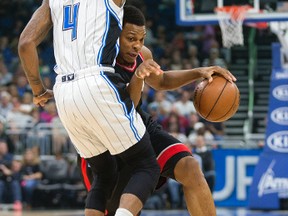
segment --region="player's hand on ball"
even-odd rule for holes
[[[156,62],[151,59],[149,59],[147,60],[142,62],[138,67],[135,72],[135,76],[140,79],[144,79],[149,76],[153,73],[157,75],[163,74],[163,72],[160,67]]]
[[[202,67],[201,69],[202,77],[209,80],[208,81],[210,84],[213,80],[212,74],[213,75],[220,75],[222,76],[230,82],[235,82],[237,79],[233,76],[231,72],[224,68],[217,66],[212,66],[208,67]]]
[[[42,107],[46,104],[48,100],[54,97],[53,92],[52,90],[48,89],[47,88],[44,93],[38,96],[34,96],[33,101],[33,102],[36,106],[40,106]]]

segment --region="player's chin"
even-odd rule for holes
[[[127,55],[125,61],[130,64],[133,64],[135,61],[137,57],[138,56],[133,56],[135,55],[131,56],[133,55]]]

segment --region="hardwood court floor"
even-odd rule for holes
[[[84,216],[83,210],[64,210],[66,211],[60,210],[48,210],[50,211],[44,210],[40,210],[42,211],[36,210],[38,211],[24,211],[20,212],[8,211],[0,211],[0,216]],[[244,209],[232,209],[218,208],[217,211],[217,216],[288,216],[288,211],[271,211],[267,212],[259,211],[252,211]],[[186,212],[188,211],[178,210],[170,210],[164,211],[161,210],[157,211],[145,211],[140,215],[143,216],[188,216],[190,215]]]

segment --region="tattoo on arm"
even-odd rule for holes
[[[36,11],[27,25],[24,31],[24,35],[22,36],[29,38],[37,45],[39,45],[44,39],[52,27],[52,22],[50,12],[49,4],[49,0],[43,0],[42,4]]]

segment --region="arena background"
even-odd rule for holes
[[[241,96],[239,109],[235,116],[222,124],[211,124],[196,116],[193,110],[182,108],[191,100],[196,83],[192,84],[173,92],[163,92],[157,93],[146,85],[143,94],[144,101],[143,106],[149,112],[172,134],[191,147],[191,151],[195,151],[195,130],[204,126],[207,148],[212,151],[215,169],[210,170],[215,178],[213,194],[219,215],[288,215],[288,178],[287,166],[288,138],[288,79],[286,49],[287,1],[260,0],[259,9],[272,12],[260,15],[261,22],[273,22],[282,26],[277,33],[283,33],[281,38],[269,27],[260,29],[243,24],[244,46],[223,47],[221,31],[214,9],[220,1],[174,0],[156,1],[146,0],[144,1],[128,1],[129,4],[137,5],[145,14],[147,21],[147,36],[145,43],[153,52],[154,57],[164,70],[189,68],[201,66],[216,65],[227,67],[236,77]],[[1,133],[6,135],[10,152],[15,155],[15,160],[21,162],[26,149],[32,149],[35,157],[39,156],[41,170],[43,177],[34,192],[33,200],[28,206],[23,203],[23,213],[15,210],[8,191],[4,201],[0,206],[0,215],[21,215],[46,214],[42,210],[58,210],[47,214],[51,215],[72,215],[72,212],[62,212],[67,209],[80,209],[84,207],[85,194],[75,162],[75,152],[59,120],[53,101],[44,109],[34,108],[31,102],[31,92],[19,60],[17,49],[19,35],[37,7],[41,4],[40,0],[13,1],[1,0],[0,5],[0,47],[1,51],[0,68],[0,120],[2,126]],[[165,187],[151,196],[145,207],[144,215],[187,215],[180,187],[174,182],[168,182]],[[52,35],[50,34],[39,47],[40,59],[40,70],[46,86],[51,88],[55,80]],[[255,1],[227,1],[222,1],[223,5],[240,5],[249,4],[255,7]],[[177,120],[177,128],[172,131],[170,125],[174,116]],[[60,173],[57,164],[67,169],[64,175]],[[284,14],[279,10],[280,6],[285,9]],[[74,215],[83,215],[79,210]]]

